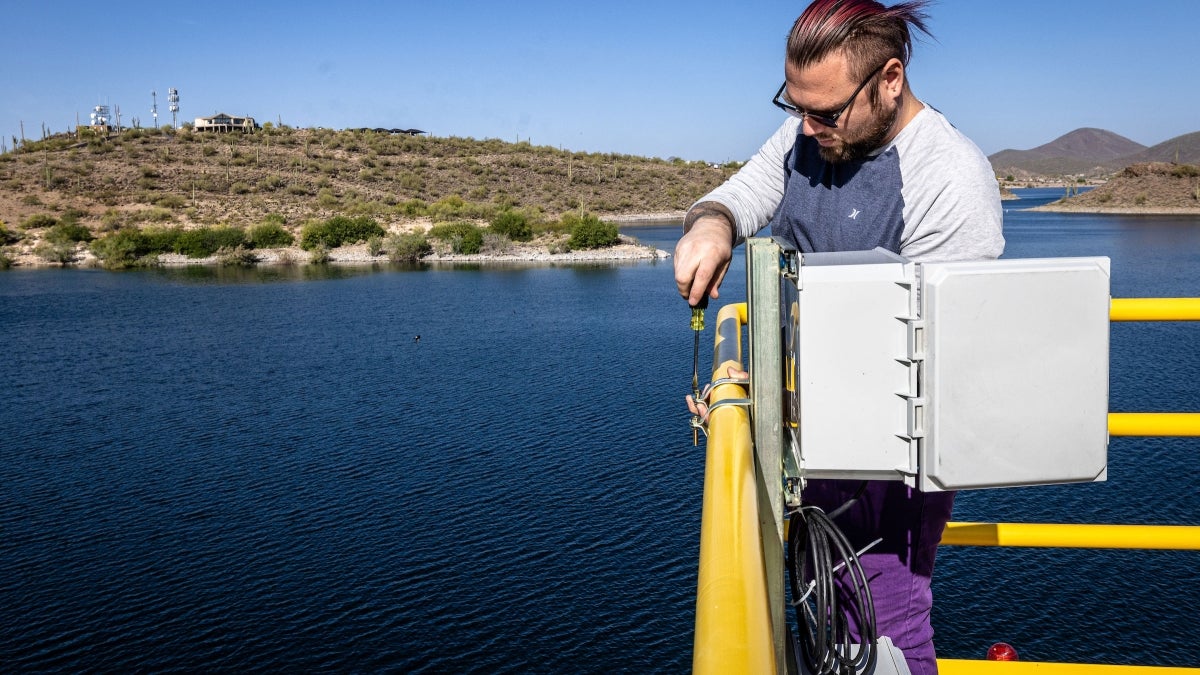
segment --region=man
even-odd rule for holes
[[[716,299],[736,244],[767,226],[803,252],[870,250],[878,245],[916,261],[985,259],[1000,256],[1004,245],[998,188],[991,167],[979,149],[940,114],[914,97],[906,77],[911,45],[910,26],[925,32],[925,0],[906,2],[887,7],[871,0],[815,0],[796,21],[788,38],[784,82],[772,102],[792,115],[737,174],[689,209],[675,253],[675,277],[680,294],[694,307],[707,295]],[[930,581],[936,548],[952,507],[953,493],[922,494],[897,482],[870,482],[865,492],[836,522],[859,548],[880,536],[884,540],[862,557],[875,603],[879,634],[888,635],[903,651],[914,675],[937,672],[932,638]],[[852,497],[859,482],[810,481],[801,498],[831,511]]]

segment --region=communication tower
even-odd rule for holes
[[[156,92],[152,90],[152,101],[153,101],[151,110],[154,120],[154,128],[157,129],[158,128],[157,119],[158,115],[157,111]]]
[[[173,128],[178,128],[176,119],[176,115],[179,111],[179,98],[177,89],[173,88],[169,88],[168,93],[169,91],[168,97],[169,109],[172,114],[172,122]]]
[[[99,127],[108,127],[110,118],[110,108],[106,105],[96,105],[93,109],[90,115],[90,120],[92,128]]]

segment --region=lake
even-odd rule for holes
[[[670,261],[615,264],[105,271],[16,269],[0,273],[0,383],[0,566],[0,668],[7,672],[53,671],[684,672],[690,668],[704,449],[693,447],[682,397],[690,391],[692,347],[688,308],[675,292]],[[1091,551],[944,547],[939,557],[934,622],[941,657],[980,658],[993,641],[1012,642],[1025,659],[1197,666],[1199,584],[1195,552]],[[960,493],[956,520],[1198,524],[1197,439],[1114,439],[1106,483]],[[1035,213],[1027,207],[1061,197],[1061,190],[1024,190],[1020,201],[1005,202],[1006,257],[1110,256],[1114,297],[1200,296],[1200,218]],[[1117,324],[1112,327],[1112,411],[1200,410],[1197,325]],[[646,243],[672,250],[680,228],[674,223],[626,229]],[[715,306],[745,298],[741,248]]]

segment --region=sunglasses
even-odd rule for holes
[[[883,68],[882,66],[873,71],[855,90],[851,96],[835,111],[818,113],[805,110],[783,99],[787,83],[782,84],[772,100],[773,104],[793,116],[798,118],[802,121],[806,118],[823,126],[831,128],[838,128],[837,121],[856,98],[863,89]]]

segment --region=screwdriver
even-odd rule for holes
[[[706,294],[697,305],[691,308],[691,328],[694,332],[693,377],[693,399],[698,405],[700,401],[699,372],[699,353],[701,333],[704,329],[704,311],[708,303],[708,298]],[[698,428],[693,425],[693,445],[698,446]]]

